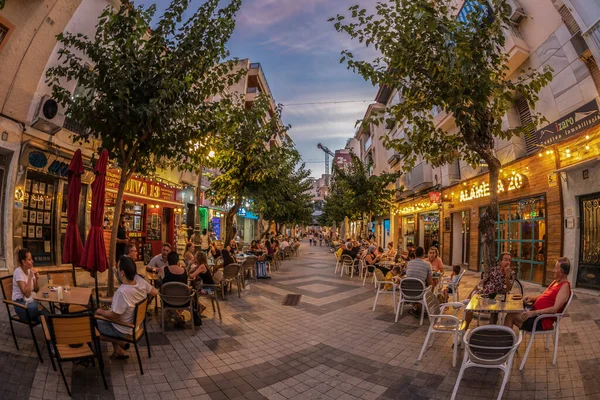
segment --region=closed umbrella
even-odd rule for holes
[[[62,263],[65,264],[71,263],[73,266],[73,276],[75,279],[75,268],[80,264],[83,247],[78,228],[78,223],[79,205],[81,189],[81,176],[84,170],[81,150],[78,149],[75,153],[67,170],[68,180],[67,211],[67,220],[68,222],[64,242],[62,257]]]
[[[101,154],[99,159],[95,166],[94,171],[96,176],[92,186],[91,228],[87,237],[81,260],[81,266],[90,272],[95,279],[96,296],[97,304],[99,306],[98,283],[97,273],[106,271],[108,266],[103,231],[103,223],[105,199],[106,190],[105,192],[106,171],[108,159],[108,153],[105,148]]]

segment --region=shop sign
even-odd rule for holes
[[[441,199],[441,192],[437,191],[438,192],[430,192],[429,195],[429,199],[431,204],[438,204],[442,202]]]
[[[569,138],[587,129],[600,123],[600,116],[597,100],[593,100],[573,112],[533,133],[535,141],[538,145],[546,146],[551,145]]]
[[[242,207],[238,211],[238,216],[241,216],[249,219],[253,219],[258,220],[258,216],[257,216],[251,212]]]
[[[135,177],[131,177],[126,183],[124,191],[125,194],[132,194],[158,200],[175,201],[176,199],[176,193],[175,189],[171,188],[164,184]],[[109,189],[118,190],[120,174],[117,170],[112,169],[107,171],[106,182],[106,188]]]
[[[489,196],[490,192],[489,183],[485,182],[478,185],[474,185],[469,189],[461,190],[459,201],[462,202]],[[516,173],[506,179],[498,179],[498,194],[523,188],[524,184],[524,180],[522,174]]]

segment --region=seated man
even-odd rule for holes
[[[282,251],[283,250],[290,245],[288,241],[284,238],[280,243],[280,247]]]
[[[535,320],[539,315],[548,314],[555,314],[563,311],[569,298],[571,290],[570,283],[567,279],[570,268],[570,263],[569,259],[565,257],[560,257],[556,263],[553,270],[554,280],[541,295],[537,296],[524,298],[524,303],[533,305],[531,310],[518,314],[507,314],[504,325],[510,327],[515,325],[521,329],[530,332],[532,331]],[[555,318],[544,318],[537,321],[536,331],[548,330],[552,328]]]
[[[168,265],[168,261],[167,259],[168,255],[172,250],[172,246],[168,243],[164,243],[161,250],[161,254],[154,256],[150,261],[146,267],[146,272],[160,273],[164,267]]]
[[[358,251],[360,249],[356,248],[353,248],[351,242],[347,242],[345,248],[342,252],[341,256],[347,255],[354,259],[357,257]]]
[[[117,322],[134,323],[134,311],[135,305],[149,296],[156,296],[159,292],[140,276],[136,274],[137,270],[135,265],[129,256],[122,256],[119,261],[119,278],[122,283],[114,293],[111,310],[96,309],[96,314],[109,320]],[[123,338],[132,334],[132,330],[127,327],[109,322],[105,320],[97,320],[97,326],[98,330],[101,334],[115,338]],[[124,353],[127,345],[123,342],[113,343],[114,350],[110,358],[120,360],[129,358]]]
[[[497,265],[482,274],[482,278],[477,287],[473,289],[467,299],[463,301],[468,303],[474,294],[479,293],[488,295],[491,294],[505,294],[510,292],[513,283],[515,279],[515,274],[511,267],[512,256],[509,252],[505,252],[500,255]],[[473,312],[467,311],[465,315],[466,328],[468,328],[473,316]],[[497,314],[492,316],[492,323],[495,323],[494,319],[497,318]]]
[[[431,264],[425,260],[424,261],[425,253],[423,247],[418,246],[415,250],[415,258],[408,262],[406,272],[406,278],[415,278],[424,282],[426,287],[431,286],[433,282]],[[408,313],[420,319],[420,304],[415,304],[413,308]]]

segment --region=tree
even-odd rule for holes
[[[227,118],[219,123],[220,129],[214,133],[214,156],[210,161],[212,166],[219,170],[219,174],[212,178],[209,191],[209,197],[214,204],[229,208],[226,214],[226,227],[225,244],[234,238],[233,224],[235,216],[239,210],[245,198],[251,199],[267,183],[277,179],[277,166],[280,162],[283,149],[269,143],[274,135],[283,135],[289,127],[282,126],[280,120],[281,106],[278,106],[272,118],[267,118],[271,100],[267,95],[261,94],[248,108],[242,98],[231,96],[224,98],[220,103],[228,103],[232,111]]]
[[[60,34],[56,37],[63,46],[58,53],[62,64],[48,70],[47,81],[53,90],[53,97],[67,109],[68,116],[79,123],[85,130],[72,138],[76,142],[86,142],[93,138],[100,138],[102,147],[108,150],[111,158],[115,160],[121,172],[115,207],[115,222],[121,213],[123,193],[126,183],[132,174],[150,175],[168,162],[194,162],[195,153],[189,151],[189,145],[215,129],[215,121],[223,119],[221,114],[228,112],[221,103],[205,101],[238,79],[232,72],[233,62],[222,63],[229,54],[225,46],[234,29],[234,17],[240,5],[241,0],[233,0],[223,8],[219,8],[219,0],[207,0],[186,22],[181,23],[190,0],[173,0],[153,30],[150,25],[155,12],[155,5],[145,9],[124,1],[118,10],[108,7],[100,15],[95,36],[91,38],[73,33]],[[76,80],[78,85],[87,89],[87,96],[75,97],[60,85],[65,81]],[[110,262],[114,262],[118,224],[114,222],[109,254]],[[113,280],[109,279],[109,295],[113,290]]]
[[[264,183],[253,195],[254,208],[270,225],[275,222],[278,232],[281,225],[311,224],[312,207],[310,191],[311,183],[308,179],[311,170],[305,170],[305,164],[300,162],[300,155],[293,145],[285,143],[280,149],[279,161],[275,166],[275,174],[277,178]]]
[[[372,175],[369,170],[371,166],[362,162],[358,156],[351,154],[351,163],[342,168],[334,165],[332,183],[330,192],[325,201],[323,210],[326,217],[321,219],[331,223],[334,221],[339,222],[347,217],[351,220],[364,220],[365,236],[367,233],[367,223],[372,221],[373,216],[389,214],[392,206],[396,189],[388,188],[398,177],[398,173],[382,173],[378,175]]]
[[[495,223],[498,213],[498,177],[501,164],[494,151],[495,138],[509,139],[526,133],[537,126],[541,119],[535,112],[532,123],[522,127],[502,130],[502,118],[512,106],[515,96],[522,96],[533,110],[538,97],[537,93],[552,80],[551,70],[547,68],[541,71],[528,70],[515,79],[507,79],[508,57],[504,52],[505,34],[509,27],[508,6],[504,0],[490,0],[492,7],[484,0],[471,0],[476,6],[464,22],[456,19],[457,10],[446,1],[435,2],[428,0],[396,0],[377,3],[375,15],[369,15],[367,11],[356,6],[350,7],[351,22],[345,22],[343,14],[329,20],[335,22],[335,29],[368,46],[374,46],[381,56],[370,62],[359,60],[348,50],[342,51],[341,62],[368,81],[397,90],[402,101],[386,110],[397,121],[404,124],[404,138],[396,139],[388,137],[384,139],[385,146],[394,149],[403,157],[405,170],[410,170],[419,156],[435,167],[461,159],[472,165],[487,165],[490,179],[490,201],[478,224],[483,240],[483,258],[486,268],[495,265]],[[431,113],[435,106],[453,116],[458,132],[450,134],[435,126]]]

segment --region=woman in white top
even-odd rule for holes
[[[33,298],[39,290],[39,273],[34,268],[32,256],[29,250],[25,249],[20,249],[17,253],[17,260],[20,266],[15,269],[13,276],[12,295],[12,301],[22,304],[27,306],[27,310],[19,307],[14,307],[16,313],[20,319],[24,320],[39,321],[39,317],[43,314],[48,314],[48,311],[40,305]]]
[[[200,250],[207,254],[210,249],[210,237],[208,234],[207,229],[203,229],[202,234],[200,237]]]

